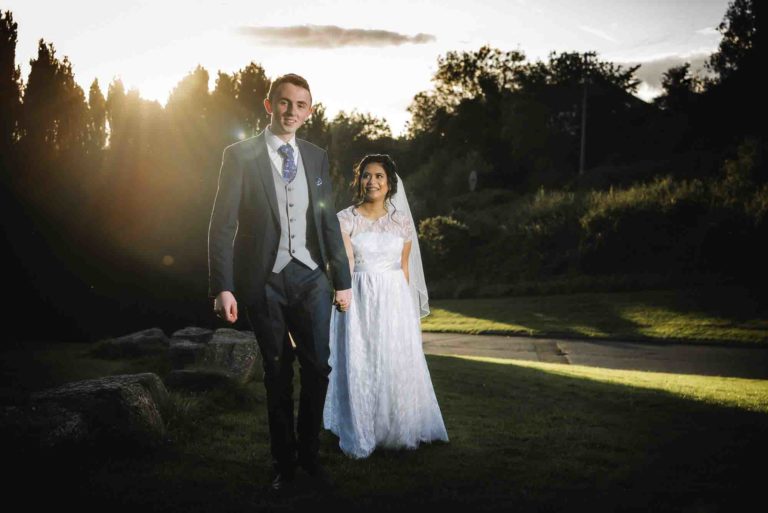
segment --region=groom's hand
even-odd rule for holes
[[[237,303],[233,294],[229,291],[222,291],[216,296],[214,303],[214,310],[217,316],[218,317],[230,323],[236,323],[238,314],[237,311]]]
[[[334,303],[339,311],[347,311],[351,302],[352,298],[352,289],[338,290],[335,292]]]

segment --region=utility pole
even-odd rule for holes
[[[587,110],[587,95],[589,80],[589,60],[590,54],[585,52],[582,74],[583,72],[583,90],[581,112],[581,140],[580,151],[579,176],[583,176],[585,165],[586,130]]]

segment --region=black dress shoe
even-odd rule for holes
[[[287,491],[291,489],[295,480],[295,476],[294,472],[290,471],[283,471],[276,473],[269,486],[269,489],[273,492],[282,492]]]

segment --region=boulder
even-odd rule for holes
[[[180,329],[174,332],[171,337],[171,344],[177,341],[186,341],[203,344],[208,343],[214,335],[214,331],[210,329],[192,326]]]
[[[203,357],[206,347],[206,343],[199,343],[181,339],[173,339],[172,337],[168,353],[171,369],[183,369],[187,367],[196,365],[200,363]]]
[[[221,370],[240,383],[246,383],[254,379],[263,377],[261,360],[257,342],[251,330],[240,331],[228,328],[219,328],[214,334],[211,340],[205,347],[202,358],[198,366],[204,368],[212,370]]]
[[[167,404],[168,396],[165,386],[159,377],[151,372],[131,375],[120,375],[79,381],[34,393],[30,397],[31,407],[41,415],[48,411],[52,417],[51,421],[55,428],[47,438],[45,443],[54,443],[59,440],[126,442],[144,446],[153,446],[163,441],[167,435],[161,413]],[[42,426],[47,426],[46,422],[41,422]]]
[[[163,331],[159,328],[151,328],[145,330],[125,335],[117,338],[113,338],[100,341],[92,353],[97,356],[112,358],[130,357],[141,356],[167,351],[169,344],[169,340]]]
[[[0,409],[0,435],[4,444],[8,444],[6,450],[11,451],[23,452],[25,448],[46,449],[76,445],[87,441],[89,434],[89,427],[82,414],[54,403],[44,403],[36,405],[24,405],[6,406]]]

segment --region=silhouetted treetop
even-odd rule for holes
[[[15,59],[18,31],[18,25],[13,19],[11,11],[0,12],[0,151],[7,150],[8,146],[15,140],[20,107],[21,91],[20,69],[15,63]]]
[[[707,63],[707,68],[718,74],[720,81],[727,79],[732,73],[752,60],[754,54],[761,54],[764,50],[761,31],[763,5],[753,0],[734,0],[729,5],[722,22],[718,25],[717,30],[723,35],[717,52],[713,53]]]

